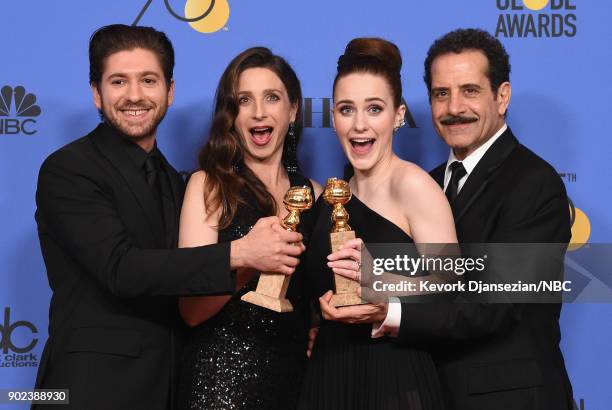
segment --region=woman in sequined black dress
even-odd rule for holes
[[[181,215],[179,246],[189,247],[220,241],[231,241],[244,235],[263,217],[274,215],[281,218],[287,214],[281,202],[289,186],[308,185],[318,197],[321,187],[298,173],[296,150],[301,128],[301,89],[296,74],[285,61],[265,48],[257,47],[246,50],[234,59],[221,77],[217,91],[215,111],[209,139],[199,156],[201,169],[192,176],[189,182]],[[179,392],[180,408],[215,410],[290,409],[295,408],[306,363],[306,331],[308,324],[307,299],[304,295],[302,274],[299,267],[292,276],[287,296],[294,306],[293,313],[278,313],[241,301],[240,297],[256,287],[258,272],[243,270],[237,272],[237,293],[231,296],[181,298],[179,308],[186,323],[194,328],[185,349]],[[307,242],[310,211],[302,213],[299,229]]]
[[[323,318],[312,352],[299,406],[299,410],[441,410],[443,405],[436,369],[431,357],[422,346],[396,343],[386,332],[393,333],[393,327],[384,322],[391,304],[385,303],[333,308],[330,304],[333,286],[333,272],[355,279],[360,272],[360,239],[367,243],[431,243],[457,243],[450,207],[442,191],[426,172],[394,154],[392,146],[393,135],[403,124],[406,107],[403,103],[400,71],[402,62],[398,48],[386,40],[371,38],[352,40],[338,61],[338,71],[334,84],[333,120],[339,141],[352,166],[350,174],[346,175],[353,197],[345,206],[350,216],[350,224],[359,239],[348,242],[345,248],[330,255],[329,241],[331,207],[319,199],[318,213],[306,259],[308,281],[319,300]]]

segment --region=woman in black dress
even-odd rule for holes
[[[300,410],[437,410],[443,408],[435,366],[429,354],[419,346],[401,345],[393,341],[393,323],[385,323],[391,304],[384,303],[335,308],[329,304],[333,287],[333,271],[347,276],[356,275],[360,267],[359,241],[374,243],[455,243],[456,238],[451,211],[444,194],[428,174],[414,164],[402,160],[392,152],[393,133],[404,124],[405,107],[402,102],[400,70],[402,62],[398,47],[385,40],[372,38],[352,39],[338,62],[338,71],[334,84],[333,120],[338,138],[352,167],[346,175],[353,197],[345,206],[350,216],[350,224],[359,239],[351,241],[345,248],[329,256],[330,208],[320,197],[317,209],[317,218],[307,250],[306,267],[312,291],[319,299],[323,317],[314,345],[300,400]]]
[[[298,78],[286,61],[261,46],[247,50],[234,58],[221,77],[216,95],[216,105],[209,139],[199,155],[201,170],[193,174],[188,185],[181,215],[179,247],[191,247],[222,241],[231,241],[245,235],[262,217],[271,216],[284,217],[287,212],[282,205],[284,195],[290,186],[307,185],[318,195],[321,190],[320,186],[299,174],[296,155],[301,128],[301,91]],[[302,289],[303,280],[299,269],[293,274],[287,296],[295,307],[292,313],[278,313],[241,301],[240,297],[257,286],[258,272],[243,270],[237,272],[237,293],[231,296],[191,297],[180,298],[179,309],[186,323],[194,328],[186,345],[179,393],[180,409],[278,409],[280,402],[283,409],[295,408],[306,363],[305,342],[308,310]],[[307,244],[309,212],[304,212],[300,228]]]

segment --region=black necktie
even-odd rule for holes
[[[467,173],[463,165],[460,161],[455,161],[450,165],[451,173],[451,178],[446,190],[446,195],[450,204],[454,203],[453,202],[456,198],[458,194],[458,190],[459,182]]]
[[[162,166],[162,162],[160,156],[156,151],[152,151],[147,157],[144,166],[146,180],[152,191],[155,201],[159,207],[160,215],[163,219],[165,230],[165,239],[166,245],[170,247],[175,246],[175,238],[173,233],[176,231],[176,214],[174,201],[171,187]]]
[[[162,188],[161,183],[162,176],[161,161],[154,151],[147,156],[145,163],[144,162],[145,179],[151,190],[156,207],[158,208],[159,216],[163,218],[164,217],[163,210]]]
[[[155,195],[159,195],[160,191],[159,180],[159,176],[161,168],[161,162],[159,157],[152,151],[147,157],[144,164],[145,176],[147,183],[152,189]]]

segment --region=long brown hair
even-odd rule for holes
[[[285,86],[291,104],[297,106],[297,110],[293,138],[286,136],[283,147],[282,161],[287,169],[297,170],[297,149],[302,129],[301,110],[302,98],[300,82],[291,66],[282,58],[272,53],[267,47],[253,47],[242,52],[231,61],[221,77],[215,94],[215,108],[208,141],[199,153],[199,165],[206,174],[204,186],[204,202],[209,215],[221,208],[219,228],[226,228],[234,218],[240,204],[248,205],[244,197],[244,191],[250,192],[255,199],[257,208],[267,215],[274,215],[278,211],[276,202],[263,183],[243,162],[246,148],[241,137],[234,127],[234,123],[239,111],[237,88],[241,73],[250,68],[267,68],[276,74]]]

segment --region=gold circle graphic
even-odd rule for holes
[[[523,4],[529,9],[535,11],[537,11],[543,9],[548,4],[549,0],[523,0]]]
[[[213,10],[203,19],[188,23],[195,30],[202,33],[212,33],[221,30],[227,22],[229,18],[230,10],[228,0],[216,0]],[[185,17],[188,18],[200,15],[209,8],[212,0],[188,0],[185,5]]]
[[[591,227],[589,219],[585,213],[581,210],[575,207],[575,219],[573,224],[571,230],[572,237],[569,245],[568,250],[571,251],[581,248],[584,244],[588,242],[590,235],[591,231]]]

